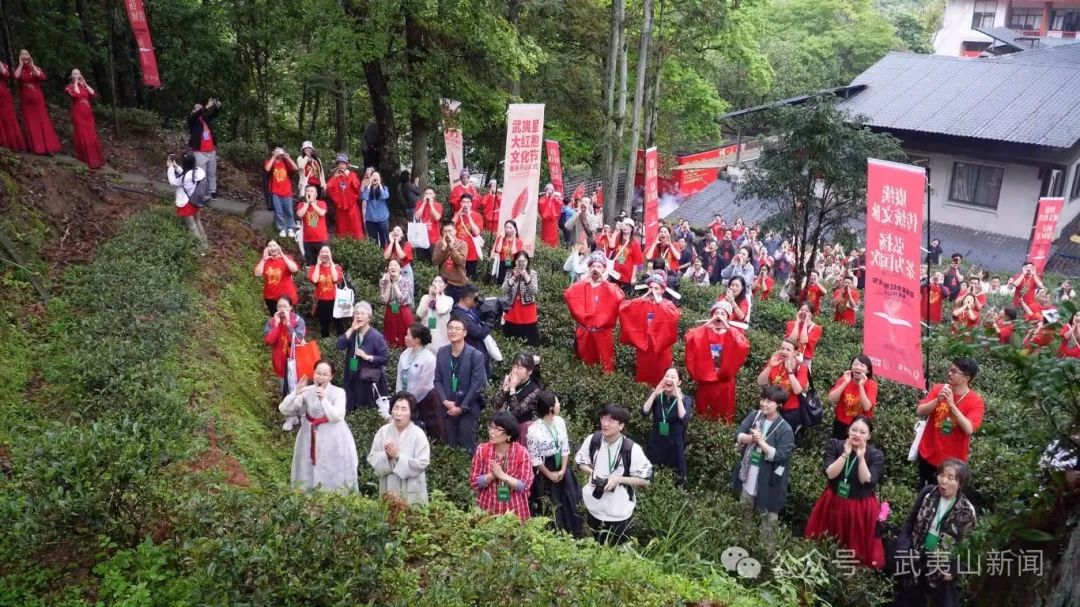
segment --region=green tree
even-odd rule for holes
[[[898,36],[903,43],[906,49],[914,53],[933,54],[933,48],[930,42],[932,33],[918,17],[909,13],[894,13],[891,18],[891,23],[895,28]]]

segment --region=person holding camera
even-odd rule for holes
[[[503,318],[503,332],[506,337],[523,339],[530,347],[537,347],[541,344],[538,326],[538,302],[539,280],[537,272],[531,269],[531,259],[526,251],[519,251],[513,255],[513,269],[507,273],[502,284],[502,300],[509,303]]]
[[[489,425],[489,441],[477,448],[473,458],[470,476],[471,486],[477,494],[477,504],[483,510],[493,515],[500,515],[510,511],[523,522],[531,517],[528,502],[533,480],[533,471],[528,449],[519,442],[520,436],[517,421],[509,412],[504,411],[495,414]]]
[[[318,188],[314,185],[308,185],[303,189],[304,197],[296,208],[296,215],[302,223],[302,245],[306,266],[314,266],[318,261],[319,251],[328,244],[328,231],[327,220],[328,208],[325,202],[318,199]]]
[[[189,201],[193,194],[197,183],[206,177],[202,169],[197,168],[194,154],[189,152],[184,155],[181,166],[176,164],[174,155],[169,155],[167,162],[167,181],[176,188],[174,199],[177,214],[198,240],[204,256],[209,247],[208,238],[199,217],[199,207]]]
[[[338,238],[363,239],[364,234],[359,205],[361,187],[360,180],[356,173],[350,169],[349,160],[347,154],[338,154],[335,161],[335,166],[326,185],[326,194],[334,205],[335,233]]]
[[[457,229],[451,222],[442,226],[441,237],[433,243],[432,262],[447,285],[445,291],[456,303],[460,298],[462,291],[469,282],[465,267],[468,250],[467,245],[464,241],[457,238]]]
[[[270,239],[263,250],[261,258],[254,269],[255,276],[263,278],[263,299],[271,316],[276,312],[278,299],[282,297],[288,298],[290,302],[298,302],[298,293],[292,275],[299,271],[299,265],[288,255],[284,253],[276,240]]]
[[[275,224],[279,231],[279,237],[288,237],[295,238],[295,220],[293,210],[293,202],[294,192],[290,175],[299,169],[290,156],[282,147],[278,146],[271,151],[270,157],[264,161],[264,170],[269,176],[268,188],[271,195]]]
[[[373,172],[370,176],[368,183],[362,190],[362,197],[365,203],[364,212],[365,229],[369,238],[378,242],[381,248],[385,248],[389,243],[389,190],[383,183],[379,172]]]
[[[393,493],[410,504],[426,504],[428,499],[426,471],[430,463],[430,444],[427,436],[412,420],[417,419],[418,407],[415,396],[408,392],[399,391],[390,397],[390,421],[379,429],[374,436],[367,459],[379,480],[379,494]]]
[[[614,545],[621,544],[627,540],[636,504],[635,489],[648,486],[652,476],[653,468],[641,447],[622,433],[631,416],[626,408],[611,403],[600,412],[600,430],[586,438],[575,455],[575,462],[588,479],[582,491],[589,526],[597,542]]]
[[[73,69],[70,76],[70,82],[64,90],[72,100],[70,113],[73,130],[73,145],[76,158],[83,161],[91,170],[103,166],[105,162],[100,143],[96,130],[93,110],[90,102],[97,97],[96,92],[87,84],[79,69]]]
[[[1022,302],[1032,306],[1035,304],[1035,296],[1038,289],[1046,287],[1043,282],[1036,272],[1034,264],[1030,262],[1026,262],[1019,273],[1008,280],[1007,285],[1013,288],[1013,307],[1018,308],[1022,308]]]
[[[794,449],[794,430],[780,414],[780,407],[788,400],[788,392],[778,385],[764,385],[761,390],[758,410],[749,412],[736,431],[735,443],[741,450],[739,462],[732,471],[732,488],[739,496],[739,500],[764,516],[763,529],[767,521],[774,524],[786,503],[789,481],[789,459]]]
[[[667,369],[662,378],[643,405],[641,410],[643,415],[651,418],[652,426],[645,452],[646,456],[655,466],[668,468],[676,472],[678,486],[684,486],[687,474],[686,453],[686,426],[692,414],[694,406],[692,397],[682,394],[681,383],[677,369],[672,367]]]
[[[464,449],[471,453],[476,450],[477,425],[479,416],[484,406],[483,395],[487,385],[487,373],[484,354],[466,343],[466,324],[460,317],[455,316],[448,322],[447,329],[450,344],[441,348],[436,356],[435,389],[440,405],[437,410],[449,446]],[[517,432],[517,421],[512,415],[507,414],[512,422],[513,433]]]
[[[336,348],[345,351],[346,367],[344,377],[344,387],[346,391],[348,412],[352,412],[359,408],[375,409],[377,405],[376,400],[382,395],[389,393],[386,378],[386,365],[389,355],[386,341],[381,332],[370,325],[373,310],[369,302],[361,301],[354,305],[352,325],[337,339]]]
[[[295,390],[286,396],[279,406],[279,411],[286,416],[303,418],[295,443],[292,463],[291,484],[305,490],[320,489],[332,491],[355,492],[358,487],[358,456],[354,438],[348,425],[344,420],[346,412],[346,394],[342,388],[332,385],[334,370],[331,361],[321,360],[315,364],[313,383],[305,376],[298,380]]]
[[[217,197],[217,167],[216,140],[211,126],[220,111],[220,101],[215,98],[210,98],[205,105],[195,103],[187,119],[187,126],[189,130],[189,136],[188,147],[195,156],[198,167],[206,172],[212,197]]]
[[[481,318],[479,308],[482,298],[474,285],[470,283],[461,288],[461,295],[451,312],[451,318],[460,319],[464,324],[466,331],[466,342],[483,354],[487,370],[490,375],[490,362],[484,341],[489,335],[493,325],[484,322]]]

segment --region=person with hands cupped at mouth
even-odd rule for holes
[[[693,399],[681,391],[681,383],[677,369],[672,367],[666,370],[662,378],[643,405],[641,410],[643,415],[651,417],[652,427],[645,450],[646,457],[656,466],[668,468],[676,472],[678,486],[684,486],[687,477],[686,448],[686,427],[692,415],[693,407]]]
[[[759,386],[773,385],[782,389],[787,396],[781,407],[780,414],[787,422],[793,431],[798,431],[800,423],[800,403],[799,396],[809,385],[809,371],[806,365],[801,363],[797,357],[797,347],[793,340],[785,338],[778,349],[770,358],[758,376],[757,382]]]
[[[290,300],[285,295],[277,299],[276,312],[266,322],[263,333],[265,344],[271,347],[271,362],[275,375],[282,378],[282,396],[287,395],[292,387],[289,383],[287,369],[288,359],[292,358],[294,347],[303,343],[306,331],[306,325],[304,319],[294,312]],[[285,429],[290,431],[293,427],[287,420]]]
[[[98,96],[93,88],[88,85],[78,69],[73,69],[70,76],[70,82],[65,89],[72,101],[70,113],[73,130],[73,145],[76,158],[83,161],[91,169],[99,168],[105,164],[105,160],[96,130],[93,110],[90,102]],[[216,174],[210,186],[213,193],[216,179]]]
[[[710,309],[710,318],[703,324],[688,331],[686,335],[686,366],[689,375],[697,385],[696,404],[698,415],[708,420],[723,420],[727,425],[734,422],[736,398],[736,376],[749,354],[750,344],[744,332],[746,326],[731,320],[732,304],[727,301],[715,302]]]
[[[267,243],[263,250],[260,260],[254,268],[254,275],[263,279],[263,298],[269,314],[273,315],[277,310],[277,302],[280,297],[287,297],[291,303],[298,301],[297,289],[292,275],[299,271],[299,265],[288,255],[283,252],[280,246],[275,240],[271,239]]]
[[[298,381],[295,390],[286,396],[279,406],[280,413],[290,417],[299,416],[303,419],[295,442],[292,465],[291,483],[305,490],[320,489],[350,492],[357,490],[358,455],[352,433],[344,419],[346,412],[346,395],[344,390],[330,383],[334,372],[332,365],[328,360],[320,360],[314,367],[314,383],[309,383],[308,377],[301,377]]]
[[[379,280],[380,299],[385,305],[383,324],[383,333],[390,347],[399,348],[403,347],[406,330],[415,321],[412,309],[413,301],[413,284],[412,277],[404,274],[398,261],[392,258],[387,265],[387,271]]]
[[[389,394],[386,379],[386,365],[388,358],[388,350],[384,335],[369,324],[373,312],[370,303],[362,301],[354,304],[352,325],[337,339],[336,348],[345,351],[345,359],[346,363],[344,381],[347,398],[347,409],[350,413],[361,407],[371,409],[376,408],[376,399],[380,396]]]
[[[605,279],[607,260],[602,253],[593,253],[589,259],[589,271],[586,279],[573,284],[564,291],[564,299],[568,306],[571,316],[577,324],[576,333],[576,352],[579,359],[587,365],[600,365],[607,374],[615,371],[614,336],[613,332],[618,319],[619,307],[625,296],[622,290]]]
[[[835,406],[835,415],[832,430],[832,439],[845,440],[849,434],[849,428],[855,418],[861,416],[872,418],[876,405],[878,389],[877,383],[873,378],[873,368],[871,359],[867,355],[860,354],[851,361],[850,368],[842,374],[828,394],[829,401]]]
[[[621,327],[619,342],[634,347],[636,354],[635,381],[649,385],[655,385],[661,381],[673,360],[672,348],[678,339],[679,309],[664,297],[667,287],[666,276],[661,272],[652,273],[645,281],[647,292],[640,297],[622,301],[619,308],[619,320]]]
[[[325,187],[326,194],[334,205],[335,211],[335,234],[338,239],[364,239],[364,233],[359,204],[361,192],[361,184],[360,179],[356,173],[350,169],[348,156],[344,154],[338,154],[335,160],[335,166]]]

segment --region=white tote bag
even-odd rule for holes
[[[355,298],[354,290],[350,287],[348,282],[344,278],[340,286],[336,286],[333,314],[333,318],[351,318],[353,314],[353,306]]]
[[[499,347],[493,336],[489,335],[484,338],[483,342],[488,355],[493,361],[500,362],[503,360],[503,356]]]
[[[407,238],[414,248],[430,248],[431,244],[429,240],[429,235],[427,225],[421,222],[409,222],[407,228]]]
[[[908,453],[907,460],[914,462],[918,458],[919,446],[923,437],[927,424],[927,419],[920,419],[915,423],[914,428],[915,436]]]
[[[472,239],[476,249],[478,257],[480,260],[484,259],[484,249],[485,245],[483,237],[478,235],[472,237]]]

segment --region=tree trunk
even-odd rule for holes
[[[663,0],[658,0],[659,6],[659,12],[656,25],[657,37],[653,45],[652,78],[648,86],[646,101],[644,148],[655,146],[655,133],[657,128],[658,110],[664,61],[663,40],[663,30],[664,4]]]
[[[321,103],[321,89],[316,87],[315,91],[310,123],[310,132],[315,134],[317,127],[317,121],[319,114]],[[347,152],[343,149],[339,149],[338,152]]]
[[[305,113],[307,109],[310,96],[310,89],[309,85],[306,81],[302,87],[302,93],[297,116],[298,129],[301,133],[310,135],[310,131],[305,131],[304,127]]]
[[[412,100],[410,110],[411,174],[421,176],[422,182],[427,183],[428,165],[428,135],[435,125],[420,112],[419,104],[423,103],[424,96]],[[422,64],[428,54],[424,28],[412,13],[407,13],[404,20],[407,75],[410,81],[419,88],[426,88],[420,80]],[[515,3],[511,1],[508,13],[512,23],[516,28],[517,11]],[[515,84],[520,89],[520,82]]]
[[[631,142],[626,176],[627,182],[623,203],[623,210],[629,215],[631,211],[634,194],[633,181],[636,174],[637,150],[639,143],[643,110],[644,87],[646,78],[646,70],[648,63],[648,55],[652,26],[652,10],[653,0],[644,0],[643,7],[643,25],[639,43],[633,114],[631,132]]]
[[[617,214],[618,198],[618,158],[621,150],[622,124],[625,111],[627,70],[626,63],[625,0],[613,0],[611,33],[609,39],[608,73],[610,77],[605,88],[607,117],[607,128],[604,155],[604,167],[605,193],[604,216],[607,221],[612,221]],[[620,79],[618,107],[615,101],[616,81],[617,73]]]
[[[95,42],[91,26],[92,22],[90,12],[86,0],[76,0],[76,11],[79,17],[81,28],[82,37],[87,49],[95,49],[99,48],[99,43]],[[92,53],[91,69],[94,80],[94,84],[99,86],[107,80],[107,73],[97,53]]]
[[[390,179],[400,171],[400,157],[398,149],[398,137],[386,74],[379,59],[364,62],[363,66],[374,116],[379,128],[379,144],[380,154],[379,171],[384,177],[384,182],[393,183]],[[390,186],[391,206],[403,212],[403,207],[399,189]]]
[[[335,80],[335,145],[338,150],[348,150],[347,114],[347,107],[348,91],[345,83],[341,80]]]
[[[411,113],[410,119],[411,141],[411,160],[412,164],[411,175],[420,176],[422,183],[426,184],[428,180],[428,139],[431,128],[430,123],[414,109]]]

